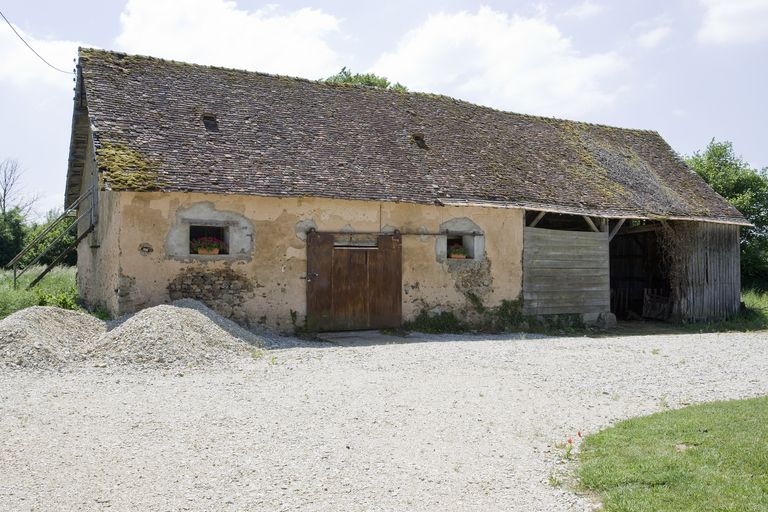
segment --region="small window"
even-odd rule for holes
[[[224,255],[229,254],[229,231],[227,227],[223,226],[190,225],[189,232],[190,254],[209,255]]]
[[[428,149],[424,134],[420,133],[413,133],[412,138],[413,142],[421,149]]]
[[[458,236],[447,236],[447,250],[446,252],[449,259],[471,259],[472,255],[470,252],[470,240],[465,240],[472,237]]]
[[[378,244],[377,238],[370,235],[352,234],[338,234],[334,236],[334,247],[339,248],[357,248],[364,249],[377,248]]]
[[[202,118],[204,126],[207,131],[214,132],[218,132],[219,130],[218,123],[215,115],[211,114],[203,114]]]

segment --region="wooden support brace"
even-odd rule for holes
[[[600,232],[590,217],[584,215],[582,216],[587,223],[593,232]]]
[[[614,238],[620,229],[623,225],[625,223],[626,219],[622,218],[617,223],[611,231],[609,235],[609,242]]]
[[[534,219],[529,226],[530,227],[535,227],[538,223],[544,216],[547,213],[544,211],[542,211],[538,213],[538,214]]]

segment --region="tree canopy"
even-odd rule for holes
[[[387,78],[370,73],[362,74],[357,73],[353,74],[347,67],[343,67],[338,73],[323,80],[325,83],[334,84],[349,84],[366,86],[392,90],[400,92],[407,92],[407,88],[398,82],[393,84]]]
[[[746,286],[768,287],[768,168],[757,170],[753,168],[734,152],[732,143],[727,141],[718,142],[713,139],[704,150],[686,158],[686,163],[704,179],[712,188],[726,199],[742,213],[755,227],[743,228],[741,241],[742,253],[742,278]]]

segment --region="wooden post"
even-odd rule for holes
[[[609,242],[614,238],[624,223],[625,223],[626,219],[622,218],[618,222],[610,232],[609,237]]]
[[[530,227],[535,227],[538,223],[544,216],[547,213],[544,211],[542,211],[538,213],[538,214],[534,219],[529,226]]]
[[[596,226],[590,217],[586,216],[587,215],[582,215],[582,216],[587,223],[591,229],[592,231],[596,232],[600,232],[600,231]]]

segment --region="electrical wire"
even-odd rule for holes
[[[68,74],[72,74],[72,72],[63,70],[55,66],[50,63],[37,52],[16,30],[11,23],[0,10],[0,15],[3,19],[18,37],[37,57],[50,67],[55,70],[62,73]]]

